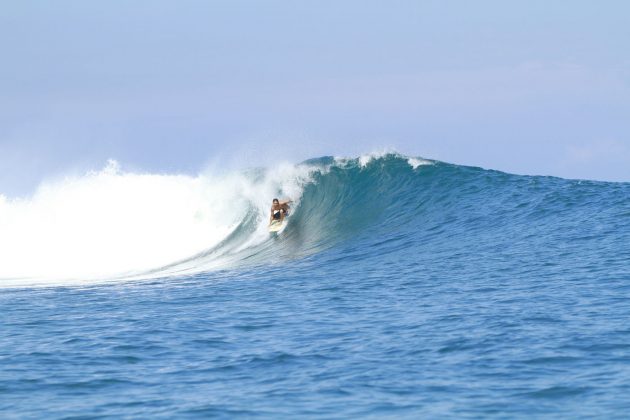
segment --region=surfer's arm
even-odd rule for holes
[[[286,215],[290,209],[288,203],[292,203],[292,200],[287,200],[279,202],[281,208]]]

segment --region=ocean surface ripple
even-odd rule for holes
[[[319,158],[303,163],[311,168],[308,177],[300,175],[299,199],[284,233],[257,240],[266,221],[252,203],[230,234],[201,252],[139,272],[85,283],[28,283],[5,277],[0,283],[0,418],[304,418],[533,417],[538,418],[625,417],[630,409],[630,184],[522,176],[388,154],[358,159]],[[286,192],[279,183],[276,193]]]

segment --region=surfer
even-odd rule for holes
[[[278,220],[281,224],[283,222],[285,217],[288,216],[290,208],[288,204],[292,202],[291,200],[280,201],[275,197],[272,202],[270,218],[269,222],[270,226],[274,220]]]

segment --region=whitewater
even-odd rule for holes
[[[196,175],[130,172],[113,160],[94,172],[48,180],[29,196],[0,196],[0,412],[2,418],[137,417],[162,418],[233,417],[298,418],[536,417],[541,418],[622,417],[630,408],[627,398],[630,375],[630,184],[518,175],[391,153],[373,153],[354,158],[326,157],[237,171],[204,171]],[[294,200],[286,229],[275,237],[267,231],[271,199],[276,197]]]

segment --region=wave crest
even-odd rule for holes
[[[419,167],[434,162],[384,152],[349,158],[321,157],[298,164],[284,164],[218,176],[206,174],[197,176],[146,174],[123,171],[115,161],[109,161],[103,170],[42,185],[33,196],[23,199],[0,199],[0,252],[3,262],[0,266],[0,284],[4,286],[83,284],[104,281],[186,275],[213,270],[283,262],[318,252],[390,220],[397,220],[405,211],[401,207],[418,186]],[[279,238],[270,237],[266,227],[272,197],[289,197],[295,201],[288,226]]]

